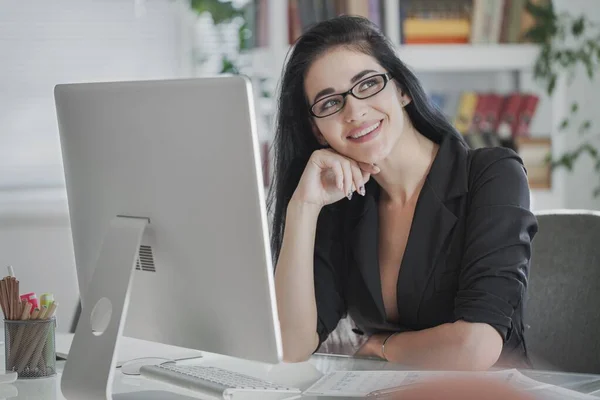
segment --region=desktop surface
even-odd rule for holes
[[[406,369],[401,365],[389,363],[377,360],[356,358],[341,356],[316,354],[306,363],[270,365],[257,362],[241,360],[235,358],[209,353],[204,353],[204,358],[185,361],[184,363],[212,366],[246,374],[262,379],[270,380],[276,383],[297,387],[303,390],[308,388],[325,374],[335,371],[363,371],[374,370],[389,371]],[[17,398],[43,400],[64,400],[60,390],[60,382],[64,361],[59,361],[57,365],[58,373],[56,377],[33,380],[17,380],[14,384],[0,385],[0,398]],[[600,398],[600,375],[538,371],[531,371],[521,370],[522,373],[535,380],[557,386],[587,394]],[[144,390],[167,391],[201,399],[210,399],[214,397],[203,397],[199,394],[138,376],[124,375],[120,369],[116,372],[113,388],[113,393],[130,393]],[[314,396],[303,396],[302,399],[340,399],[340,397]],[[152,349],[148,349],[148,354],[152,355]],[[18,395],[14,396],[17,391]]]

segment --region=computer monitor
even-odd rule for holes
[[[78,280],[83,308],[67,363],[78,363],[72,351],[103,331],[152,341],[270,363],[280,362],[282,354],[279,325],[277,315],[259,146],[251,82],[244,76],[218,76],[204,78],[122,82],[59,84],[54,89]],[[90,326],[101,305],[113,313],[109,325],[97,329]],[[114,361],[93,368],[113,369]],[[124,326],[118,327],[121,313],[126,316]],[[135,238],[142,231],[141,242]]]

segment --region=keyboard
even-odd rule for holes
[[[213,367],[194,365],[179,365],[168,363],[160,365],[148,365],[140,368],[140,372],[142,376],[185,388],[189,390],[196,391],[212,395],[222,396],[225,399],[231,399],[235,393],[242,392],[260,394],[261,398],[268,394],[289,395],[301,395],[301,389],[287,387],[239,373],[219,368]]]

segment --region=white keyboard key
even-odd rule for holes
[[[298,395],[302,393],[299,389],[287,387],[239,373],[226,370],[221,368],[193,365],[161,364],[163,365],[148,365],[140,368],[140,373],[144,376],[148,378],[157,380],[195,391],[221,396],[226,399],[230,398],[237,392],[254,392],[263,395],[273,394],[290,395]]]

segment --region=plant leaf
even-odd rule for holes
[[[570,171],[572,171],[573,165],[573,163],[577,156],[573,153],[568,152],[564,154],[559,158],[560,159],[554,161],[551,167],[554,169],[555,168],[563,167]]]
[[[586,120],[580,125],[579,130],[578,129],[579,134],[583,134],[590,130],[591,125],[591,121],[590,120]]]
[[[559,129],[559,130],[563,130],[567,128],[569,125],[569,120],[570,119],[566,118],[561,122]]]
[[[545,20],[551,19],[555,16],[553,11],[553,7],[547,7],[541,6],[532,2],[531,0],[527,0],[525,6],[528,13],[536,19],[547,19]]]
[[[191,0],[191,8],[200,14],[201,13],[207,12],[211,14],[214,24],[218,25],[218,24],[229,21],[238,16],[243,15],[243,10],[234,7],[231,1],[203,0]]]
[[[550,95],[552,95],[556,85],[557,77],[555,73],[552,73],[549,78],[549,80],[547,86],[547,93]]]
[[[239,75],[240,73],[235,63],[226,57],[223,57],[222,62],[221,73],[229,73]]]
[[[579,107],[578,103],[577,102],[573,102],[571,106],[571,111],[572,113],[576,113],[578,111]]]
[[[534,43],[547,43],[552,35],[548,28],[543,25],[535,25],[523,34],[523,38],[530,41]]]
[[[571,29],[572,33],[575,37],[578,37],[582,35],[584,31],[585,27],[585,21],[584,16],[581,16],[574,21]]]
[[[600,194],[600,187],[596,187],[593,193],[594,193],[594,197],[598,197]]]
[[[580,152],[587,152],[592,158],[597,159],[598,157],[598,150],[593,146],[589,143],[586,143],[581,146],[582,151]]]

